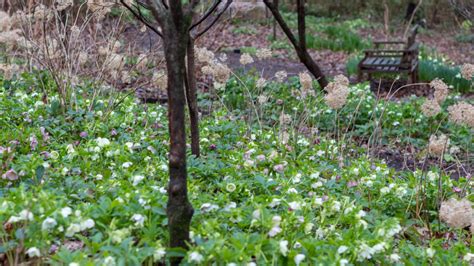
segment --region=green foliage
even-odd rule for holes
[[[335,115],[322,101],[322,95],[306,98],[298,98],[299,83],[295,80],[282,84],[271,82],[262,91],[255,88],[255,79],[247,77],[242,84],[233,79],[218,94],[226,106],[216,103],[216,108],[201,120],[202,157],[188,157],[188,192],[195,211],[191,227],[191,245],[184,261],[185,265],[235,264],[291,265],[304,254],[304,264],[332,264],[347,261],[352,264],[383,265],[401,263],[413,265],[428,263],[435,265],[469,264],[459,259],[473,250],[465,244],[470,236],[463,230],[452,230],[437,223],[436,206],[439,181],[443,185],[443,197],[456,197],[453,187],[465,188],[465,193],[472,196],[472,187],[465,176],[454,180],[434,169],[427,174],[419,171],[397,172],[382,162],[367,158],[359,146],[347,144],[356,156],[344,158],[342,167],[340,144],[320,133],[308,136],[291,127],[286,129],[290,136],[288,143],[282,143],[277,125],[281,111],[290,114],[293,121],[299,121],[307,109],[309,125],[318,126],[322,131],[331,130]],[[77,107],[61,114],[54,110],[58,98],[53,89],[47,88],[50,102],[42,102],[43,92],[35,90],[40,80],[37,74],[25,74],[17,79],[0,82],[0,143],[2,147],[0,171],[13,170],[18,176],[0,179],[0,218],[3,222],[0,249],[10,259],[20,252],[19,262],[50,263],[54,265],[149,265],[160,262],[165,263],[170,257],[180,255],[185,251],[164,248],[168,242],[166,210],[168,173],[168,140],[166,107],[153,104],[145,105],[128,96],[104,119],[104,112],[109,109],[107,98],[99,97],[90,111],[88,94],[94,89],[78,90]],[[412,138],[424,139],[428,127],[442,117],[429,121],[419,116],[419,100],[412,99],[405,104],[387,103],[384,125],[389,136],[400,136],[413,131]],[[370,111],[380,113],[382,109],[370,94],[365,85],[352,86],[349,102],[340,113],[341,124],[345,124],[352,114],[362,128],[354,128],[364,137],[370,132]],[[426,218],[436,236],[456,232],[456,239],[425,239],[417,232],[424,225],[417,215],[416,199],[419,192],[420,180],[424,180],[423,195],[426,199]],[[248,106],[263,92],[269,97],[259,110],[263,125],[245,123],[243,118],[254,113]],[[469,133],[466,128],[445,123],[440,130],[452,130],[454,143],[461,143]],[[41,261],[35,259],[35,247],[41,255]],[[354,112],[359,100],[363,109]],[[211,100],[201,96],[201,105]],[[29,251],[29,258],[21,251]]]

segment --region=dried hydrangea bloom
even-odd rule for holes
[[[312,88],[312,80],[311,76],[307,73],[305,72],[301,72],[303,73],[299,73],[299,77],[300,83],[302,87],[302,88],[307,90]]]
[[[42,4],[39,5],[34,8],[33,18],[35,19],[44,20],[42,19],[49,20],[54,17],[54,15],[52,11],[49,8]]]
[[[142,70],[147,70],[148,58],[146,54],[140,54],[137,59],[137,66],[136,64],[137,69]]]
[[[240,60],[239,60],[242,65],[245,65],[253,63],[254,61],[250,54],[246,53],[245,53],[241,55]]]
[[[205,48],[198,48],[196,49],[195,50],[195,56],[198,62],[203,63],[211,64],[214,60],[215,58],[215,54],[211,51]]]
[[[214,80],[220,83],[226,83],[227,81],[230,77],[231,72],[230,67],[229,69],[227,65],[220,63],[216,63],[212,65],[211,66],[213,70],[213,74]]]
[[[7,31],[11,29],[13,22],[12,23],[13,18],[8,15],[9,14],[3,11],[0,11],[0,30],[3,31]]]
[[[104,18],[106,14],[110,12],[112,7],[115,3],[113,1],[101,0],[88,0],[87,2],[87,6],[90,11],[95,14],[97,19],[100,20]]]
[[[73,5],[73,0],[56,0],[55,2],[55,6],[57,11],[62,11],[69,7]]]
[[[431,155],[438,156],[442,155],[445,150],[449,147],[450,140],[449,139],[446,135],[442,134],[439,137],[432,135],[429,140],[428,151]]]
[[[287,78],[287,72],[285,71],[279,71],[275,73],[275,77],[277,81],[281,83],[282,82]]]
[[[271,58],[272,57],[272,53],[270,49],[266,48],[264,48],[257,50],[257,51],[256,55],[258,59],[262,60],[263,59]]]
[[[256,88],[260,88],[259,89],[263,88],[266,84],[266,79],[262,78],[259,78],[256,83]]]
[[[268,96],[267,96],[263,94],[261,95],[260,95],[257,97],[258,101],[258,103],[263,105],[263,104],[267,103],[268,99]]]
[[[448,106],[449,117],[452,122],[460,125],[465,124],[471,127],[474,127],[474,105],[464,102],[460,102],[458,103],[453,105],[449,107]]]
[[[5,79],[9,80],[13,78],[14,75],[18,75],[20,72],[20,66],[15,64],[0,64],[0,72],[4,73],[3,74],[4,79]]]
[[[349,85],[349,81],[347,77],[343,75],[339,74],[341,75],[336,75],[334,78],[334,83],[342,85],[348,87]]]
[[[167,74],[163,71],[158,71],[153,74],[152,80],[155,85],[160,89],[163,90],[167,88],[168,78]]]
[[[283,111],[280,115],[279,120],[281,125],[285,125],[290,123],[292,119],[290,115],[286,114]]]
[[[12,47],[16,45],[17,43],[21,38],[20,33],[21,35],[21,30],[17,29],[9,31],[1,32],[0,33],[0,43],[4,44],[8,47]]]
[[[448,86],[441,80],[437,78],[430,82],[430,86],[435,89],[434,96],[434,97],[438,103],[442,103],[446,98],[449,92],[448,90]]]
[[[471,80],[473,78],[474,74],[474,64],[470,64],[468,63],[461,66],[461,75],[464,79],[469,80]]]
[[[324,99],[327,105],[332,109],[338,110],[339,109],[343,107],[347,101],[347,99],[349,92],[347,87],[340,86],[336,86],[334,90],[333,90],[324,97]]]
[[[423,104],[421,107],[422,112],[425,116],[430,117],[432,117],[436,115],[441,112],[441,107],[436,99],[427,99]]]
[[[469,226],[473,223],[474,219],[474,212],[472,208],[472,203],[468,200],[464,198],[459,200],[452,198],[447,201],[442,202],[439,213],[440,220],[444,222],[449,226],[453,228],[464,228]]]
[[[123,55],[112,53],[107,59],[105,63],[104,64],[105,68],[109,71],[120,70],[122,69],[125,63],[125,58]]]

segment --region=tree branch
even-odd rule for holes
[[[299,49],[299,45],[296,39],[291,30],[284,20],[277,8],[268,0],[262,0],[265,4],[270,10],[276,20],[290,41],[297,50]]]
[[[211,28],[212,28],[219,19],[232,3],[234,1],[232,0],[227,0],[227,2],[226,4],[220,12],[215,16],[213,21],[208,24],[204,29],[199,32],[195,34],[191,34],[193,39],[197,39],[203,35],[205,33]]]
[[[121,4],[127,9],[140,21],[150,29],[154,32],[161,37],[163,37],[162,33],[157,29],[154,27],[142,16],[140,11],[137,11],[140,13],[138,13],[130,6],[123,0],[120,0]]]
[[[210,16],[215,10],[222,1],[223,0],[216,0],[214,3],[202,17],[196,22],[191,26],[189,30],[191,31],[197,26],[200,24]]]

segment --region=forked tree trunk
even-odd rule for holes
[[[170,247],[176,247],[187,248],[187,242],[189,242],[189,231],[193,210],[187,196],[186,144],[185,121],[185,110],[186,102],[184,85],[186,64],[185,60],[188,38],[188,31],[189,24],[181,12],[171,12],[172,16],[167,16],[162,24],[163,36],[166,64],[168,75],[168,112],[170,143],[169,160],[169,172],[170,178],[168,188],[168,196],[167,211],[170,242]],[[174,264],[180,263],[176,260],[171,262]],[[169,8],[173,11],[173,3]]]
[[[319,67],[314,61],[311,57],[307,50],[306,46],[305,31],[305,9],[303,0],[297,0],[298,26],[298,36],[299,40],[296,39],[291,30],[281,15],[277,7],[274,2],[270,2],[270,0],[263,0],[265,4],[270,10],[285,34],[293,45],[300,60],[317,80],[322,89],[327,86],[328,82],[326,78]]]
[[[199,131],[199,117],[197,101],[197,88],[195,72],[195,66],[194,45],[194,41],[189,35],[188,39],[187,52],[187,61],[186,94],[188,107],[189,111],[190,119],[191,143],[191,148],[192,154],[198,157],[200,156]]]

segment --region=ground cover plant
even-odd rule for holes
[[[0,263],[7,265],[398,265],[470,265],[474,262],[473,157],[474,102],[470,94],[473,88],[474,66],[469,63],[445,65],[448,60],[434,50],[422,49],[422,81],[416,84],[393,86],[402,77],[376,76],[371,81],[358,83],[345,75],[327,75],[316,54],[323,49],[331,58],[350,53],[355,56],[371,42],[360,33],[375,26],[362,19],[317,18],[314,14],[306,15],[304,0],[296,1],[297,16],[277,2],[264,1],[278,21],[292,45],[292,51],[270,48],[270,33],[262,34],[262,27],[269,27],[268,19],[249,29],[245,19],[235,19],[229,29],[224,28],[231,19],[224,13],[233,1],[152,1],[148,2],[92,0],[76,4],[70,1],[36,3],[28,1],[19,7],[8,2],[6,12],[0,12],[1,43],[0,90]],[[228,31],[238,36],[234,43],[211,51],[211,43],[219,43],[214,34]],[[294,50],[309,68],[274,67],[273,62],[291,62]],[[377,78],[389,80],[392,84],[389,89],[373,85]],[[426,93],[399,94],[399,92],[423,87]],[[248,41],[260,34],[257,47]]]

